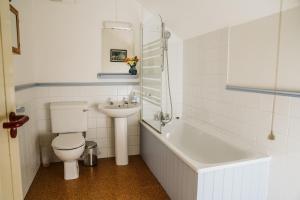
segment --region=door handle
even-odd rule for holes
[[[23,126],[28,120],[29,122],[29,117],[25,115],[16,115],[15,112],[11,112],[9,115],[9,122],[7,122],[3,123],[3,128],[6,129],[10,129],[10,135],[13,139],[14,138],[17,136],[17,128]]]

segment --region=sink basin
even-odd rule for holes
[[[140,105],[138,104],[125,104],[123,105],[110,105],[102,106],[104,105],[99,105],[99,109],[104,113],[111,117],[118,118],[123,118],[127,117],[136,113],[140,110]]]
[[[109,116],[114,118],[115,134],[115,146],[116,164],[119,165],[127,165],[128,163],[128,154],[127,135],[127,117],[136,113],[140,110],[140,106],[139,104],[135,104],[113,105],[106,105],[104,106],[100,104],[98,107],[102,112]]]

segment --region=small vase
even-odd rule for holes
[[[132,75],[136,75],[137,73],[136,65],[132,65],[131,67],[130,65],[129,73]]]

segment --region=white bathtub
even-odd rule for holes
[[[172,124],[164,128],[161,135],[144,122],[141,122],[141,154],[146,163],[169,195],[172,200],[263,200],[267,200],[267,192],[268,180],[270,157],[261,154],[248,151],[237,147],[223,141],[179,120]]]

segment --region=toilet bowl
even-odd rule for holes
[[[77,179],[79,176],[79,171],[78,160],[84,151],[85,145],[85,140],[82,134],[83,133],[69,133],[65,134],[60,134],[52,140],[52,147],[57,157],[64,162],[64,179],[66,180]]]

